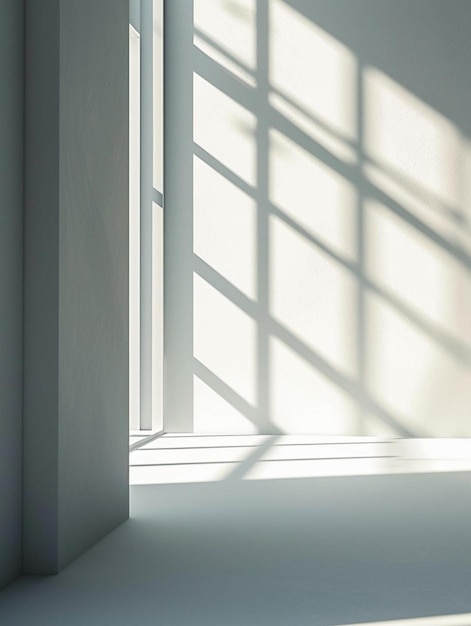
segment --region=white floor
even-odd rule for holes
[[[190,437],[182,435],[158,438],[131,454],[131,518],[54,578],[23,577],[0,594],[0,624],[7,626],[54,625],[271,626],[349,626],[355,624],[391,626],[471,626],[471,467],[468,442],[348,440],[290,437]]]

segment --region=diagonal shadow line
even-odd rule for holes
[[[270,204],[270,212],[281,220],[293,230],[319,249],[347,270],[354,274],[357,274],[359,270],[358,263],[350,261],[335,251],[329,246],[325,244],[322,240],[307,230],[282,210],[275,205]]]
[[[471,365],[471,350],[422,317],[397,298],[366,277],[362,277],[365,287],[383,299],[391,306],[401,313],[408,321],[417,327],[445,349],[466,364]],[[308,231],[275,205],[270,204],[270,212],[280,219],[304,238],[346,269],[358,277],[359,268],[357,263],[351,262],[333,250],[314,235]],[[256,197],[254,189],[201,147],[195,144],[195,153],[208,165],[235,185],[241,187],[246,194]],[[215,285],[219,282],[222,277],[197,256],[200,270],[205,272],[198,272],[204,277],[208,277],[208,281]],[[244,294],[231,287],[231,283],[227,282],[224,288],[233,293],[229,297],[236,303]],[[249,305],[243,309],[249,313]]]
[[[261,106],[257,99],[257,89],[238,81],[222,70],[218,63],[213,60],[202,52],[197,50],[195,61],[195,72],[203,78],[258,118],[262,114],[264,118],[269,117],[266,121],[272,126],[282,132],[306,150],[316,156],[345,177],[351,176],[350,167],[330,153],[327,149],[299,128],[275,109],[268,102]]]
[[[209,153],[202,147],[194,141],[193,147],[194,151],[194,155],[201,159],[205,163],[230,182],[251,197],[255,199],[256,193],[256,189],[241,178],[238,175]]]
[[[194,30],[194,34],[203,41],[211,46],[218,52],[225,57],[235,65],[237,65],[241,70],[250,75],[255,79],[254,69],[249,67],[246,63],[237,58],[229,51],[224,48],[217,42],[212,38],[207,35],[202,31],[195,27]],[[214,63],[218,63],[209,57],[207,58],[211,59]],[[202,54],[205,54],[202,50]]]
[[[394,213],[420,231],[422,235],[427,236],[471,270],[471,257],[462,249],[452,244],[416,217],[371,183],[361,178],[363,185],[368,187],[367,191],[369,196],[383,204]],[[196,155],[217,172],[256,200],[256,190],[232,171],[198,145],[194,143]],[[270,211],[282,219],[300,234],[325,252],[352,272],[357,272],[358,267],[333,251],[320,240],[304,229],[276,206],[271,204]],[[351,183],[355,178],[346,166],[344,166]]]
[[[152,193],[152,201],[160,207],[163,208],[164,204],[163,194],[155,188],[153,188]]]
[[[340,373],[294,335],[271,317],[268,318],[269,322],[275,335],[279,337],[298,354],[321,371],[333,382],[352,395],[353,399],[357,401],[362,400],[373,411],[398,432],[402,436],[414,437],[419,435],[414,434],[401,424],[388,412],[375,401],[353,381]],[[204,261],[195,255],[195,271],[221,293],[229,299],[246,313],[256,319],[257,313],[257,305]],[[471,358],[468,352],[463,353],[463,348],[449,344],[455,351],[456,356],[460,356],[466,363],[471,362]],[[387,298],[392,306],[398,305],[398,309],[401,304],[396,302],[386,293],[382,294],[374,284],[366,283],[374,291],[378,290],[378,295]],[[449,338],[440,337],[437,333],[437,339],[444,340],[445,344],[449,342]],[[408,315],[409,311],[405,309],[403,313]],[[208,375],[216,376],[208,370]],[[218,380],[222,386],[226,384],[222,381]],[[222,394],[215,388],[215,392]],[[252,411],[256,410],[249,405]],[[231,392],[235,392],[228,387]]]
[[[222,73],[218,64],[202,52],[198,51],[199,64],[197,68],[200,75],[223,91],[259,118],[261,112],[264,116],[269,115],[271,125],[354,185],[354,186],[384,205],[390,210],[446,251],[456,259],[465,265],[466,269],[471,269],[471,257],[463,248],[455,245],[434,230],[369,181],[363,176],[359,176],[350,166],[336,157],[324,147],[271,106],[263,107],[259,112],[260,107],[256,99],[256,90],[233,78],[226,72]],[[220,83],[215,78],[213,73],[219,74]]]
[[[346,268],[353,273],[358,272],[358,264],[349,261],[334,251],[314,235],[304,228],[275,205],[270,203],[269,206],[270,212],[281,219],[294,230]],[[211,155],[203,148],[195,143],[194,146],[194,153],[198,157],[215,171],[255,200],[257,199],[257,194],[255,188],[244,181],[235,173],[217,159]]]
[[[237,100],[239,104],[251,109],[252,113],[257,108],[258,102],[247,93],[242,93],[242,90],[238,89],[240,86],[239,79],[223,67],[203,51],[197,48],[197,54],[199,58],[198,74],[210,82],[215,80],[213,74],[221,72],[221,77],[225,78],[224,82],[229,84],[233,81],[232,85],[226,90],[226,95]],[[330,134],[333,138],[346,143],[352,147],[355,142],[347,138],[337,130],[313,114],[287,95],[275,87],[270,86],[270,92],[282,99],[288,104],[315,124],[323,131]],[[195,28],[195,33],[203,40],[223,55],[242,70],[256,78],[254,71],[227,51],[210,37]],[[257,88],[243,83],[254,95]],[[229,93],[231,88],[236,90],[240,99],[232,93]],[[222,85],[214,85],[223,90]],[[229,72],[229,82],[226,72]]]
[[[164,429],[157,432],[149,435],[144,436],[138,441],[134,443],[129,445],[129,451],[130,453],[138,449],[143,445],[153,442],[156,439],[162,437],[165,433]]]
[[[297,111],[335,139],[344,142],[357,150],[357,140],[353,140],[349,138],[285,93],[273,85],[269,88],[272,93],[280,98]],[[439,208],[450,217],[456,219],[460,218],[460,214],[454,209],[438,198],[421,186],[419,188],[409,181],[398,172],[390,168],[386,168],[373,159],[369,156],[360,151],[360,158],[364,161],[370,163],[384,171],[389,176],[393,178],[403,188],[407,188],[411,193],[422,196],[427,193],[429,199],[435,203],[440,204]],[[246,73],[254,75],[254,70],[235,56],[229,51],[223,48],[220,44],[197,28],[195,28],[195,34],[207,43]],[[218,62],[208,57],[207,58],[214,63]]]
[[[324,147],[276,110],[269,106],[263,109],[263,115],[269,114],[271,125],[347,180],[366,195],[385,205],[388,209],[449,253],[471,271],[471,257],[463,248],[452,243],[410,212],[364,177],[359,175],[350,166],[336,157]],[[255,99],[255,93],[247,93],[247,90],[254,90],[224,75],[222,82],[216,86],[223,90],[229,96],[257,116],[259,116],[259,106]],[[217,66],[218,65],[207,56],[207,61]],[[246,183],[243,190],[249,193]],[[204,71],[200,75],[205,78]],[[237,185],[236,179],[231,180]]]
[[[349,261],[334,251],[317,237],[306,230],[276,206],[272,205],[271,212],[296,232],[331,258],[345,269],[353,274],[356,280],[361,280],[365,288],[383,300],[423,333],[427,335],[443,348],[465,364],[471,367],[471,349],[445,332],[416,312],[412,308],[388,291],[365,276],[360,274],[358,264],[353,262]]]
[[[465,266],[467,270],[471,270],[471,257],[463,248],[452,243],[410,212],[388,195],[362,176],[358,175],[351,167],[340,160],[279,113],[272,109],[274,127],[285,135],[347,180],[365,195],[382,204],[393,213],[427,237]]]
[[[241,479],[256,463],[260,461],[267,451],[272,447],[279,437],[279,435],[273,435],[262,444],[247,458],[240,462],[236,468],[227,476],[225,480],[232,481]]]
[[[417,197],[431,205],[434,211],[440,213],[446,217],[460,223],[463,221],[463,215],[458,211],[446,202],[438,197],[423,186],[408,179],[395,169],[380,163],[369,155],[360,150],[359,153],[360,160],[379,169],[403,189]],[[271,86],[270,91],[299,113],[334,139],[341,142],[358,151],[357,141],[346,137],[340,132],[301,105],[288,95],[275,87]],[[201,38],[214,47],[234,63],[238,64],[242,70],[251,73],[250,68],[239,61],[233,56],[226,52],[211,39],[201,33]],[[271,106],[275,112],[276,107]]]
[[[394,185],[398,186],[408,194],[412,195],[422,203],[426,203],[432,206],[434,212],[440,213],[445,217],[452,220],[456,223],[463,223],[463,214],[458,210],[419,183],[416,183],[409,179],[395,168],[393,166],[381,163],[363,150],[359,149],[358,152],[360,160],[365,168],[373,168],[379,171],[381,175],[387,176],[392,181]]]
[[[336,129],[330,124],[319,117],[307,109],[302,105],[287,94],[274,86],[270,86],[271,93],[279,98],[311,122],[320,128],[320,130],[330,135],[332,139],[343,143],[351,149],[358,151],[357,145],[357,140],[346,137],[342,132]]]
[[[269,323],[272,334],[277,337],[304,359],[322,373],[338,387],[348,393],[351,398],[361,403],[377,415],[386,423],[394,429],[400,436],[413,438],[418,437],[425,437],[426,435],[412,432],[398,421],[398,419],[393,416],[380,405],[364,390],[359,387],[357,383],[347,376],[341,373],[317,353],[309,347],[278,322],[270,317]]]
[[[460,342],[418,314],[386,290],[364,276],[362,279],[365,287],[374,294],[383,300],[423,333],[467,366],[471,366],[471,350]],[[194,254],[194,269],[199,275],[249,315],[256,318],[257,314],[257,306],[253,301],[198,256]],[[316,237],[307,231],[279,209],[272,205],[271,210],[272,214],[283,220],[286,224],[347,270],[357,275],[357,265],[345,259]]]
[[[249,85],[224,68],[205,53],[194,46],[194,72],[218,89],[223,92],[237,103],[256,115],[256,111],[258,107],[256,96],[256,87]]]
[[[424,222],[389,196],[384,192],[368,181],[361,179],[366,189],[368,196],[384,205],[387,209],[413,227],[423,235],[427,237],[441,248],[450,254],[454,259],[458,261],[469,271],[471,270],[471,258],[467,251],[462,247],[454,244],[438,233],[430,227]]]
[[[438,210],[446,216],[455,220],[462,220],[462,214],[418,183],[415,184],[393,168],[381,164],[360,149],[360,159],[364,162],[375,166],[380,169],[390,177],[404,189],[406,189],[411,193],[422,198],[426,196],[428,202],[433,202],[435,210]],[[281,90],[271,85],[270,92],[277,96],[294,109],[315,124],[323,131],[327,133],[335,139],[341,141],[358,150],[357,141],[350,139],[332,126],[314,114]],[[226,50],[210,37],[198,29],[195,29],[195,33],[204,41],[213,47],[248,74],[253,74],[253,70]],[[208,59],[215,63],[218,63],[209,57]]]
[[[369,191],[371,196],[375,197],[388,208],[434,241],[469,267],[469,257],[462,249],[452,244],[399,204],[365,180],[361,173],[353,170],[334,157],[327,151],[278,113],[278,119],[292,128],[311,144],[307,149],[310,153],[314,152],[312,144],[319,150],[325,153],[321,159],[325,162],[331,160],[336,164],[331,167],[338,172],[340,168],[345,168],[344,177],[354,183],[358,189],[365,193],[365,188]],[[366,396],[368,404],[375,404],[373,400],[367,397],[366,393],[356,385],[357,392],[355,396],[364,402]],[[240,90],[240,85],[234,88],[245,100],[250,100],[250,89]],[[386,413],[382,407],[376,407],[376,413]],[[224,75],[224,83],[231,85],[231,81]],[[211,65],[212,61],[206,56],[204,63]],[[266,116],[266,108],[270,112],[270,107],[261,107]],[[253,111],[258,111],[260,107],[256,104]],[[238,81],[232,81],[232,90]],[[277,112],[272,110],[271,113],[276,116]],[[298,144],[303,145],[297,137]],[[292,137],[292,132],[286,135]],[[241,98],[236,98],[237,102]]]
[[[193,255],[194,263],[194,271],[202,278],[223,295],[229,299],[246,313],[255,319],[257,318],[257,304],[224,277],[196,254]]]
[[[324,131],[328,133],[337,140],[344,142],[352,146],[357,142],[346,137],[339,131],[330,125],[297,102],[285,93],[273,86],[270,86],[270,92],[279,97],[298,112],[318,126]],[[255,79],[256,77],[254,70],[242,61],[234,56],[231,52],[222,47],[220,44],[197,28],[193,30],[200,39],[211,46],[219,53],[224,56],[241,70],[250,75]],[[207,54],[200,50],[201,54],[206,55],[208,62],[219,64]]]
[[[262,420],[256,408],[244,399],[227,384],[209,369],[194,356],[194,373],[216,393],[219,395],[254,424],[258,428],[262,429],[269,426],[270,431],[277,430],[275,426],[270,422]]]
[[[397,298],[381,287],[368,279],[364,279],[364,283],[365,287],[374,294],[389,304],[392,308],[397,310],[408,321],[415,326],[422,332],[427,335],[436,343],[469,368],[471,365],[471,349],[461,342],[455,339],[418,314]]]

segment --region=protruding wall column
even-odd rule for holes
[[[24,17],[23,2],[19,0],[1,0],[0,5],[0,588],[18,575],[21,567],[21,501],[22,361],[23,221],[23,161]]]
[[[26,89],[25,308],[23,565],[25,573],[54,573],[128,517],[128,75],[129,0],[26,0]]]
[[[194,34],[193,17],[193,2],[186,0],[166,0],[164,4],[164,136],[164,189],[165,199],[164,222],[164,289],[164,425],[167,432],[193,432],[193,196],[193,38]]]

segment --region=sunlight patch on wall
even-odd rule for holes
[[[269,102],[272,108],[286,120],[293,124],[300,130],[335,157],[349,164],[354,164],[358,162],[358,156],[357,152],[350,144],[337,134],[328,129],[320,123],[315,121],[309,114],[282,95],[278,93],[269,93]]]
[[[405,184],[401,178],[389,172],[382,167],[369,162],[362,163],[362,174],[367,182],[373,185],[375,189],[392,201],[392,205],[405,210],[414,218],[418,218],[426,227],[432,229],[441,236],[452,242],[456,242],[462,239],[463,231],[463,221],[460,215],[462,211],[445,206],[434,196],[418,190],[412,185]]]
[[[315,366],[311,365],[299,356],[285,344],[276,338],[272,338],[270,345],[272,379],[271,390],[272,421],[282,431],[292,433],[313,433],[333,435],[340,435],[346,433],[355,433],[356,428],[354,403],[346,392],[320,372]]]
[[[196,73],[194,73],[194,108],[193,119],[195,143],[228,168],[248,184],[254,185],[256,178],[256,154],[255,135],[256,121],[254,115],[215,86]]]
[[[256,87],[256,80],[254,75],[244,67],[239,64],[209,41],[206,40],[201,36],[195,33],[194,38],[194,45],[205,55],[217,64],[220,68],[224,68],[226,70],[236,78],[242,81],[251,87]]]
[[[246,401],[252,404],[256,403],[256,326],[254,320],[233,303],[220,292],[195,273],[194,278],[194,355],[202,364]]]
[[[452,123],[379,70],[367,67],[364,71],[365,99],[365,146],[367,154],[384,167],[401,176],[406,183],[414,185],[417,191],[432,194],[442,202],[454,208],[459,200],[459,156],[460,140],[458,131]]]
[[[423,324],[431,324],[455,342],[471,353],[471,277],[468,269],[462,263],[416,228],[394,214],[385,206],[369,200],[365,205],[367,213],[367,243],[366,252],[368,276],[373,282],[393,296],[400,304],[406,306],[423,320]]]
[[[247,78],[247,72],[240,71],[244,66],[253,71],[256,64],[256,32],[255,28],[256,12],[256,0],[194,0],[194,27],[202,36],[195,36],[195,45],[210,56],[223,67],[236,74],[242,79]]]
[[[367,385],[369,393],[410,431],[425,437],[470,436],[469,408],[471,404],[471,372],[467,364],[454,357],[445,347],[441,346],[422,329],[409,321],[380,298],[370,295],[367,299],[368,333],[367,337],[368,357]]]
[[[208,165],[195,156],[194,161],[194,205],[193,222],[194,252],[210,266],[250,298],[255,298],[256,294],[256,205],[254,200]]]
[[[195,428],[203,432],[255,432],[249,414],[269,429],[271,419],[282,432],[339,434],[467,436],[471,381],[471,262],[466,256],[471,250],[471,145],[452,122],[375,67],[365,67],[350,49],[283,0],[267,0],[257,18],[257,0],[195,0],[193,61],[201,74],[193,73],[194,123],[193,252],[195,276],[194,325],[194,356],[204,367],[195,369]],[[267,370],[264,338],[269,335],[270,352]],[[269,288],[268,317],[264,289],[265,279]],[[256,68],[258,44],[261,66]],[[268,68],[268,76],[256,75]]]
[[[365,179],[379,191],[382,202],[370,199],[365,202],[365,243],[366,274],[373,290],[367,301],[367,386],[376,400],[413,433],[422,436],[469,436],[471,429],[468,418],[471,399],[471,288],[470,264],[466,256],[471,248],[469,213],[471,160],[467,141],[453,123],[377,69],[367,68],[364,73],[365,97],[364,125],[366,161],[362,169]]]
[[[357,65],[355,57],[347,47],[281,0],[270,0],[270,80],[271,86],[318,121],[347,138],[354,139],[356,135],[356,87]]]
[[[357,193],[354,186],[333,170],[289,138],[273,129],[270,134],[270,201],[308,232],[342,257],[349,260],[356,260],[356,223]]]
[[[213,389],[196,376],[194,376],[194,428],[195,432],[204,433],[256,433],[257,430],[253,423],[232,405]]]
[[[354,276],[277,217],[272,216],[270,220],[270,311],[271,315],[329,364],[343,373],[352,376],[356,373],[355,331],[356,325],[356,288]]]

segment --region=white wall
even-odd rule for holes
[[[469,80],[471,49],[468,30],[471,6],[465,1],[311,0],[197,0],[166,3],[166,383],[166,429],[206,432],[268,432],[418,436],[470,436],[471,374],[471,203],[471,90]]]
[[[21,486],[22,372],[22,323],[23,221],[23,146],[24,22],[24,4],[18,0],[1,0],[0,5],[0,331],[0,588],[19,573],[21,565]]]

